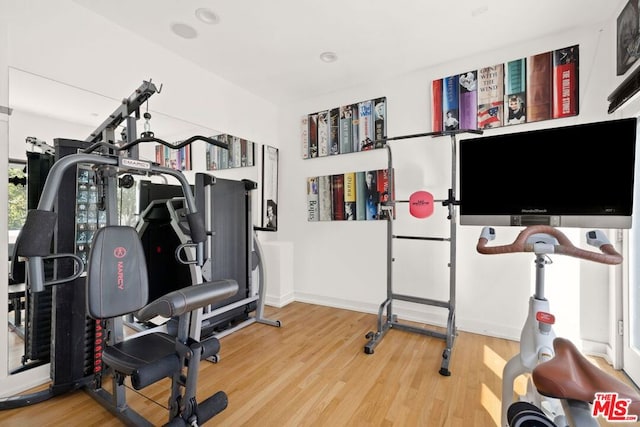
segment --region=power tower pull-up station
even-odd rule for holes
[[[451,186],[445,199],[434,199],[432,195],[425,191],[415,191],[408,200],[394,200],[394,190],[391,190],[389,200],[380,203],[380,210],[386,210],[387,228],[387,299],[380,305],[378,313],[377,330],[368,332],[365,337],[369,340],[364,347],[365,354],[373,354],[375,348],[390,329],[398,329],[443,339],[446,343],[442,355],[442,361],[439,373],[444,376],[452,375],[449,369],[451,354],[457,332],[455,322],[456,296],[456,238],[457,226],[456,207],[460,202],[456,199],[457,165],[457,145],[456,136],[461,133],[472,133],[481,134],[483,131],[463,129],[454,131],[432,132],[387,138],[377,141],[385,145],[388,156],[389,189],[395,188],[395,178],[390,141],[394,141],[429,136],[434,137],[449,136],[451,140]],[[449,243],[449,299],[445,301],[394,292],[393,279],[394,241],[403,239],[442,242]],[[417,218],[426,218],[432,214],[435,201],[447,208],[449,224],[449,237],[439,237],[399,235],[394,234],[394,211],[397,204],[408,203],[410,213]],[[393,301],[402,301],[447,309],[446,331],[443,332],[434,328],[423,328],[401,322],[394,310]]]

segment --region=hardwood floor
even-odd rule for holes
[[[229,407],[205,425],[234,427],[241,426],[403,426],[490,427],[499,425],[501,374],[504,363],[519,350],[517,342],[460,332],[455,342],[449,367],[452,375],[446,378],[438,373],[444,340],[399,330],[390,330],[371,354],[364,354],[365,334],[376,329],[376,315],[302,303],[292,303],[281,309],[266,307],[266,317],[282,321],[281,328],[256,323],[222,338],[219,363],[202,362],[197,396],[202,400],[220,389],[228,393]],[[120,426],[120,422],[82,390],[66,394],[28,407],[0,412],[0,426]],[[164,380],[142,391],[144,395],[131,391],[127,395],[130,406],[157,425],[165,423],[169,381]],[[523,393],[523,378],[516,391]],[[602,361],[598,361],[601,367],[610,368]]]

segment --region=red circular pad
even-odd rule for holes
[[[434,200],[433,196],[431,193],[424,191],[416,191],[409,197],[410,214],[417,218],[424,218],[428,217],[433,214],[434,206],[433,202]]]

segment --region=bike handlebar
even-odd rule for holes
[[[489,227],[484,227],[476,247],[477,251],[482,254],[499,254],[525,252],[557,253],[604,264],[616,265],[622,263],[623,257],[599,230],[587,232],[587,239],[588,243],[599,248],[601,253],[582,249],[574,246],[566,235],[554,227],[544,225],[526,226],[511,244],[488,247],[487,243],[495,237],[495,231]],[[544,234],[555,238],[558,244],[551,244],[547,242],[529,242],[528,239],[535,234]]]

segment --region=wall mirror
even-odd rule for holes
[[[9,148],[10,170],[10,200],[7,207],[10,211],[9,244],[15,241],[28,203],[25,182],[26,163],[31,156],[43,156],[53,147],[55,138],[64,138],[84,140],[116,110],[123,99],[129,97],[137,87],[123,88],[122,96],[117,99],[25,71],[9,67],[9,106],[12,110],[9,120]],[[51,342],[45,331],[51,326],[45,320],[43,337],[35,337],[36,330],[28,327],[29,317],[36,308],[29,308],[30,301],[25,298],[24,285],[20,283],[10,283],[6,289],[9,293],[8,306],[1,308],[8,310],[9,332],[6,342],[0,342],[8,350],[8,361],[7,372],[13,376],[50,362],[46,348]],[[186,117],[175,117],[153,109],[153,96],[163,96],[159,93],[152,96],[140,113],[149,112],[152,118],[147,121],[143,117],[136,121],[136,134],[146,131],[152,131],[156,137],[169,142],[179,142],[195,135],[200,135],[209,137],[226,133],[190,121]],[[183,172],[191,183],[196,172],[206,172],[222,178],[233,179],[248,179],[260,184],[261,157],[254,154],[254,167],[239,167],[226,170],[208,170],[206,163],[208,155],[208,144],[198,140],[191,146],[189,162],[181,161],[181,165],[190,167]],[[136,192],[137,185],[129,189],[119,188],[120,222],[132,225],[137,221],[139,196]],[[158,151],[153,143],[140,146],[139,158],[155,161]],[[258,190],[253,198],[255,224],[260,225],[260,199]],[[263,147],[255,142],[254,153],[261,153]],[[45,351],[38,352],[34,344],[45,347]],[[157,180],[157,177],[135,178]],[[168,183],[160,178],[158,183]]]

